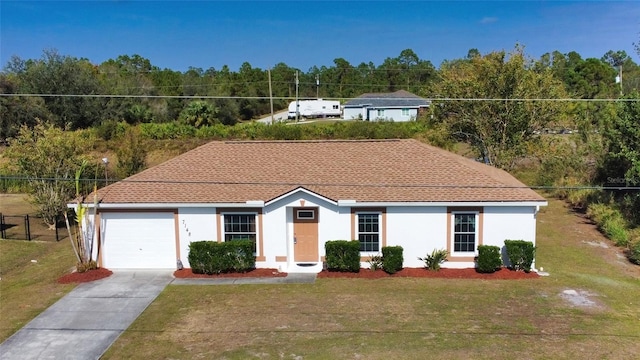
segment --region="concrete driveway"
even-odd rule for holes
[[[108,278],[79,285],[69,293],[30,322],[0,345],[0,359],[98,359],[118,337],[147,307],[173,279],[172,271],[118,271]]]

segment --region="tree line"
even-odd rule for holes
[[[304,72],[281,63],[270,71],[277,108],[283,108],[295,94],[296,71],[298,72],[300,97],[348,99],[369,92],[388,92],[404,89],[433,100],[429,111],[412,123],[371,123],[359,121],[311,125],[303,127],[280,124],[238,123],[269,112],[268,73],[245,62],[236,73],[227,68],[206,70],[192,68],[183,73],[153,66],[150,61],[139,56],[122,56],[99,65],[46,50],[41,59],[31,60],[12,59],[0,75],[0,137],[12,139],[2,155],[10,160],[2,173],[23,175],[29,178],[33,198],[52,214],[64,208],[73,191],[70,180],[84,159],[89,162],[82,177],[96,181],[107,168],[87,155],[106,143],[116,159],[109,171],[121,179],[145,168],[146,149],[156,140],[196,138],[203,141],[213,139],[308,139],[414,137],[445,148],[459,142],[468,142],[479,160],[505,170],[531,174],[527,184],[548,187],[555,195],[566,198],[578,208],[596,213],[589,204],[605,204],[607,224],[603,229],[622,238],[619,244],[640,244],[624,232],[640,223],[640,98],[639,89],[640,69],[626,53],[609,51],[599,59],[584,59],[575,52],[565,54],[555,51],[534,59],[527,55],[521,45],[509,51],[499,51],[483,54],[472,48],[464,58],[446,61],[437,69],[409,49],[377,66],[370,63],[353,66],[343,59],[336,59],[331,67],[312,68]],[[544,131],[551,128],[568,129],[577,134],[569,136],[545,136]],[[620,213],[615,217],[609,214],[614,210]]]
[[[122,55],[99,64],[93,64],[89,60],[61,54],[54,50],[44,50],[40,59],[22,59],[14,56],[4,67],[0,75],[0,139],[13,137],[23,123],[33,127],[36,118],[70,130],[93,127],[109,121],[124,121],[130,124],[171,122],[177,120],[197,126],[216,124],[232,125],[270,112],[268,69],[255,68],[245,61],[236,72],[225,66],[220,69],[190,68],[184,72],[154,66],[150,60],[137,55]],[[564,92],[550,95],[581,99],[616,98],[640,86],[640,68],[624,51],[609,51],[600,59],[583,59],[577,52],[561,53],[555,50],[536,59],[527,58],[522,47],[517,46],[513,52],[500,51],[482,55],[475,49],[470,50],[465,58],[446,61],[437,70],[430,61],[421,58],[411,49],[404,50],[396,57],[389,57],[377,66],[371,62],[353,65],[343,58],[336,58],[331,66],[312,67],[305,72],[280,62],[270,70],[275,109],[283,109],[296,94],[296,72],[299,80],[298,91],[301,98],[322,98],[347,99],[371,92],[391,92],[403,89],[428,98],[450,98],[464,94],[453,92],[451,81],[459,74],[464,75],[469,63],[480,60],[510,63],[513,54],[522,58],[517,65],[526,73],[553,79],[563,85]],[[494,92],[480,95],[503,98],[515,94]],[[621,70],[624,75],[622,85],[616,83],[616,76]],[[530,86],[542,86],[533,82]],[[8,95],[29,94],[21,96]]]

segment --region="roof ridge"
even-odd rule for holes
[[[217,142],[228,144],[263,144],[265,143],[270,144],[303,143],[347,143],[358,142],[362,143],[371,142],[398,142],[404,139],[310,139],[308,140],[235,140],[219,141]]]

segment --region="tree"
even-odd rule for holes
[[[77,133],[65,132],[55,126],[40,122],[32,128],[25,126],[21,127],[16,137],[10,141],[10,146],[5,150],[4,155],[10,162],[13,172],[27,177],[31,188],[30,196],[32,201],[38,209],[38,213],[52,229],[56,226],[57,216],[66,211],[68,203],[74,195],[74,175],[76,170],[80,168],[83,162],[92,142],[90,137],[85,133]],[[91,174],[91,170],[95,171],[95,167],[87,167],[87,174]]]
[[[217,115],[217,109],[215,106],[208,102],[200,100],[196,100],[189,103],[181,113],[179,117],[180,121],[198,128],[204,126],[212,125],[218,122]]]
[[[139,172],[145,168],[147,151],[140,138],[139,128],[127,127],[118,147],[116,150],[117,163],[116,161],[116,173],[119,178],[126,178]]]
[[[29,96],[0,96],[0,142],[16,135],[22,125],[32,127],[37,123],[38,119],[45,122],[50,121],[53,116],[46,107],[42,98]],[[16,94],[18,91],[17,77],[3,74],[0,74],[0,94]]]
[[[64,211],[65,224],[68,231],[68,235],[77,260],[76,269],[79,273],[98,268],[97,263],[93,258],[95,241],[97,237],[95,235],[96,224],[94,220],[97,213],[99,204],[97,196],[97,183],[94,181],[93,196],[93,207],[89,206],[84,202],[85,198],[81,193],[81,176],[88,164],[85,160],[76,171],[74,181],[76,191],[75,196],[75,217],[72,222],[75,226],[75,232],[72,232],[68,212]],[[97,252],[97,257],[101,256],[99,246]],[[90,212],[91,207],[94,213]]]
[[[617,107],[615,115],[612,120],[605,128],[603,136],[607,146],[599,173],[599,182],[608,186],[620,187],[640,185],[640,122],[640,102],[636,101],[640,96],[640,92],[636,91],[624,97],[629,101],[623,101],[616,103]],[[640,223],[640,194],[636,191],[631,191],[615,193],[618,199],[623,207],[627,207],[626,212],[636,223]]]
[[[158,71],[151,64],[149,60],[137,55],[130,56],[126,55],[121,55],[114,59],[109,59],[98,66],[99,80],[106,93],[117,95],[159,95],[155,85],[152,71]],[[134,98],[120,97],[111,97],[106,99],[101,118],[111,120],[124,120],[132,124],[151,121],[156,117],[162,117],[162,111],[152,111],[152,105],[156,105],[154,109],[164,109],[165,99]],[[167,91],[172,90],[168,85]]]
[[[561,116],[562,106],[559,102],[541,100],[562,98],[566,97],[562,84],[554,78],[551,71],[538,72],[531,69],[532,63],[525,55],[522,47],[516,47],[512,53],[494,52],[482,57],[476,57],[467,61],[462,61],[442,64],[440,75],[442,80],[436,87],[437,94],[453,100],[436,104],[435,111],[439,118],[447,123],[452,134],[469,142],[485,162],[503,169],[512,169],[517,160],[527,154],[527,147],[535,138],[533,134]]]
[[[79,59],[61,55],[56,50],[45,50],[41,59],[26,61],[22,70],[16,74],[19,79],[19,92],[34,94],[61,95],[65,96],[49,96],[43,97],[45,105],[52,115],[54,123],[61,128],[69,128],[73,129],[86,128],[98,123],[102,112],[103,100],[98,98],[82,96],[87,95],[101,94],[102,90],[98,80],[96,68],[87,59]]]

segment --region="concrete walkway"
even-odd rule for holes
[[[0,359],[98,359],[118,337],[147,307],[173,279],[171,271],[122,271],[100,280],[79,285],[64,297],[47,309],[0,345]]]
[[[92,282],[80,284],[68,294],[47,309],[0,345],[0,360],[41,359],[83,359],[98,359],[131,324],[156,298],[168,284],[185,285],[263,284],[314,283],[317,274],[289,274],[285,277],[275,278],[231,278],[209,279],[174,279],[171,271],[117,271],[110,277]]]
[[[216,279],[202,278],[177,278],[173,280],[172,285],[221,285],[244,284],[305,284],[314,283],[316,278],[316,273],[290,273],[285,277],[275,277],[253,278],[220,278]]]

